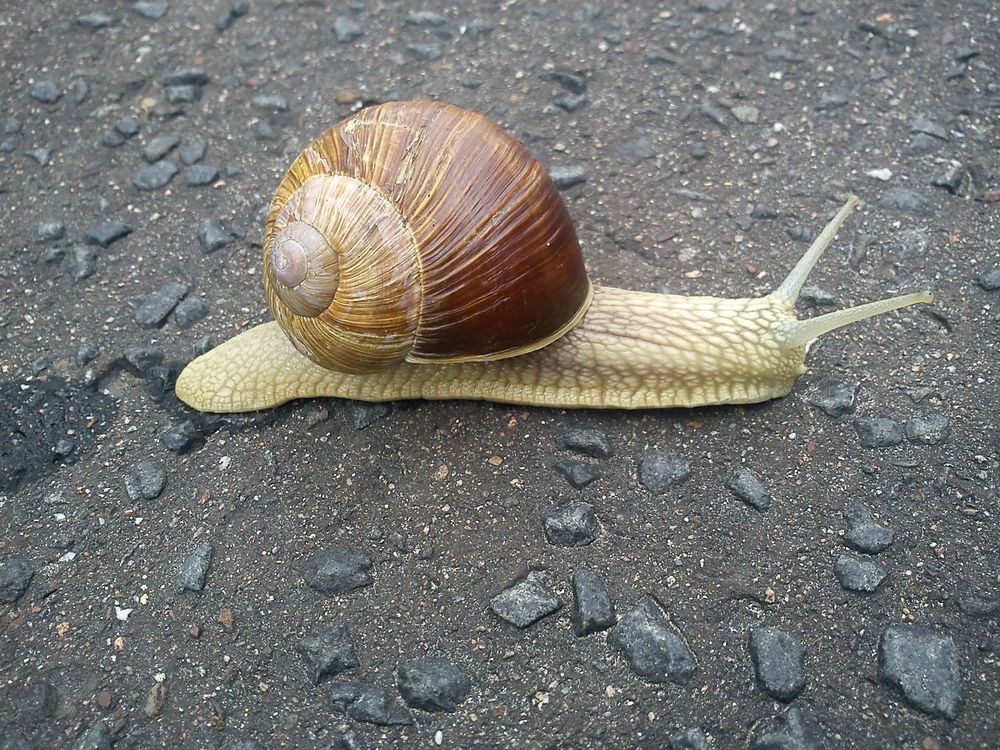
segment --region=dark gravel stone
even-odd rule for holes
[[[932,136],[941,140],[949,140],[949,135],[947,129],[943,126],[933,121],[926,117],[921,116],[914,119],[909,125],[910,132],[915,133],[923,133]]]
[[[231,240],[230,236],[225,230],[220,220],[216,218],[204,218],[199,223],[197,232],[199,241],[205,253],[211,253],[229,244]]]
[[[101,720],[97,720],[90,728],[80,739],[78,743],[74,746],[74,750],[112,750],[114,743],[114,737],[109,727]]]
[[[859,418],[854,420],[854,426],[863,447],[872,448],[893,447],[903,442],[904,433],[902,425],[895,420],[887,418]]]
[[[237,737],[227,739],[222,745],[220,750],[268,750],[267,746],[257,740],[250,738],[244,738]]]
[[[635,161],[639,161],[655,157],[655,153],[650,139],[645,137],[641,137],[623,141],[617,141],[610,146],[610,152],[616,156]]]
[[[415,723],[407,708],[402,705],[390,691],[380,688],[359,685],[353,701],[348,706],[348,714],[356,720],[382,726],[409,725]]]
[[[843,539],[847,545],[859,551],[869,554],[876,554],[888,548],[894,540],[894,533],[891,529],[881,525],[876,522],[870,510],[864,506],[858,504],[844,513],[848,526]]]
[[[878,206],[884,209],[901,211],[919,217],[927,217],[933,212],[930,201],[920,194],[906,188],[894,187],[886,190],[878,199]]]
[[[989,599],[974,595],[970,595],[960,599],[959,604],[961,611],[967,615],[979,618],[992,618],[1000,616],[1000,598],[994,599]]]
[[[277,135],[271,123],[265,119],[260,119],[253,122],[252,127],[256,140],[267,141],[276,140]]]
[[[145,460],[138,464],[134,473],[126,475],[124,482],[127,495],[132,502],[137,502],[143,500],[151,500],[160,496],[166,484],[166,472],[163,466],[154,460]]]
[[[407,50],[416,60],[420,61],[433,62],[441,59],[443,55],[442,50],[440,45],[435,43],[414,43],[407,46]]]
[[[97,358],[100,353],[100,349],[95,345],[91,343],[81,343],[78,347],[74,359],[77,365],[82,367]]]
[[[995,291],[1000,289],[1000,266],[996,266],[983,273],[977,280],[977,284],[986,291]]]
[[[306,562],[303,569],[303,576],[308,586],[327,596],[337,596],[370,585],[374,580],[373,561],[370,555],[360,549],[344,547],[333,547],[314,552]]]
[[[814,106],[817,111],[828,111],[840,108],[847,105],[850,101],[847,95],[835,92],[824,92]]]
[[[648,594],[631,610],[622,617],[609,635],[609,643],[623,653],[635,672],[651,683],[663,683],[669,681],[682,685],[688,684],[696,668],[694,656],[674,625],[670,622],[658,601]]]
[[[809,719],[797,708],[791,708],[782,716],[776,717],[769,723],[778,725],[753,738],[750,745],[750,750],[819,750],[823,746],[820,731],[813,722]]]
[[[165,187],[178,172],[178,168],[173,162],[162,160],[148,166],[138,168],[132,172],[132,183],[139,190],[155,190]]]
[[[800,290],[799,299],[804,303],[816,306],[833,306],[837,304],[837,297],[832,293],[812,285],[806,285]]]
[[[613,452],[610,439],[606,433],[598,429],[586,428],[575,428],[562,433],[556,437],[557,448],[561,450],[569,450],[595,458],[608,458],[613,456]]]
[[[940,149],[942,142],[938,139],[923,133],[917,133],[911,140],[908,150],[911,155],[922,156],[934,153]]]
[[[861,560],[845,555],[840,555],[836,561],[834,571],[839,581],[844,588],[853,591],[863,593],[872,593],[877,589],[888,575],[888,568],[873,560]]]
[[[639,465],[639,480],[650,491],[657,494],[662,494],[679,486],[689,479],[692,473],[690,465],[686,459],[674,453],[666,451],[649,451],[641,459]]]
[[[932,716],[939,716],[952,720],[957,717],[963,702],[962,682],[958,652],[951,637],[941,635],[928,628],[907,624],[893,624],[884,630],[879,643],[879,672],[883,683],[897,690],[910,705]]]
[[[150,20],[159,20],[165,15],[169,7],[168,3],[164,0],[138,0],[133,5],[133,10],[138,14]]]
[[[288,102],[284,96],[275,94],[259,94],[252,97],[251,104],[255,107],[259,109],[275,112],[286,112],[289,108]]]
[[[680,731],[672,735],[669,739],[669,750],[709,750],[709,737],[699,728],[689,728]]]
[[[372,403],[347,400],[342,407],[342,413],[346,422],[355,430],[361,430],[369,427],[389,415],[393,409],[389,403]]]
[[[906,437],[912,443],[924,445],[936,445],[948,440],[950,436],[949,419],[942,415],[931,415],[924,417],[916,417],[906,421],[903,426]]]
[[[797,697],[805,687],[805,677],[803,665],[806,650],[792,637],[777,627],[759,627],[753,629],[749,642],[750,653],[756,672],[757,679],[762,689],[779,701],[788,702]]]
[[[165,87],[190,85],[195,86],[203,86],[210,82],[210,78],[203,68],[188,68],[175,71],[167,75],[162,79],[162,83]]]
[[[356,20],[348,16],[340,15],[334,19],[333,30],[336,40],[341,43],[348,43],[358,38],[363,35],[363,30]]]
[[[359,667],[360,662],[350,629],[345,625],[335,625],[306,636],[295,645],[295,649],[305,660],[313,683],[317,685],[347,670]]]
[[[592,543],[596,538],[598,529],[597,520],[592,506],[584,502],[569,502],[549,512],[544,519],[544,529],[547,540],[553,545],[566,546],[585,546]]]
[[[188,166],[195,164],[203,158],[207,148],[207,143],[201,140],[182,146],[178,152],[179,157],[184,164]]]
[[[126,115],[115,122],[113,129],[125,138],[131,138],[139,132],[140,128],[139,122],[134,116]]]
[[[132,232],[132,228],[125,224],[117,222],[105,222],[89,229],[85,235],[85,240],[88,244],[95,245],[102,247],[107,247],[117,240],[127,235]]]
[[[160,435],[161,442],[170,450],[179,454],[196,444],[200,440],[201,436],[193,421],[186,420],[176,424]]]
[[[61,219],[53,218],[48,218],[39,222],[36,229],[36,237],[39,242],[54,242],[60,240],[64,236],[65,230],[65,224]]]
[[[403,699],[409,706],[431,712],[452,712],[467,699],[472,687],[471,679],[455,665],[444,661],[422,659],[405,662],[397,668],[397,685]]]
[[[70,254],[69,259],[68,271],[72,280],[78,282],[90,277],[96,272],[96,253],[90,248],[78,246],[73,248]]]
[[[552,167],[549,171],[550,176],[557,188],[564,190],[579,184],[586,182],[588,175],[586,168],[582,165],[558,165]]]
[[[211,543],[203,542],[197,546],[193,552],[184,560],[176,578],[178,584],[183,590],[192,591],[200,591],[204,589],[214,553],[214,547]]]
[[[0,567],[0,602],[11,604],[19,600],[26,590],[33,575],[31,568],[23,561],[17,558],[11,557],[6,559]]]
[[[515,585],[501,592],[491,600],[490,607],[494,613],[502,619],[520,628],[525,628],[559,609],[563,604],[546,584],[539,573],[532,571]]]
[[[40,165],[38,166],[47,167],[51,161],[52,149],[46,146],[30,150],[24,152],[26,156],[30,157]]]
[[[605,630],[613,625],[616,619],[616,611],[607,588],[597,575],[587,569],[581,568],[574,571],[572,582],[574,601],[574,609],[571,617],[575,633],[580,637]]]
[[[70,455],[75,449],[76,445],[74,441],[63,438],[64,439],[59,439],[53,447],[53,453],[60,458],[64,459]]]
[[[102,134],[100,141],[100,144],[108,148],[116,148],[122,145],[126,142],[126,138],[114,129],[109,129]]]
[[[599,466],[579,460],[573,459],[561,459],[553,465],[556,471],[563,475],[573,488],[580,489],[590,484],[602,476],[602,472]]]
[[[136,311],[134,317],[135,322],[142,328],[152,328],[161,326],[170,313],[187,294],[190,288],[187,284],[172,281],[167,283],[145,301]]]
[[[62,95],[62,91],[52,80],[43,80],[32,84],[29,90],[30,95],[39,102],[50,104],[56,102]]]
[[[586,94],[564,94],[554,98],[553,103],[561,109],[567,112],[573,112],[579,110],[587,104],[588,98]]]
[[[51,265],[56,264],[62,261],[65,255],[65,249],[58,247],[51,247],[45,249],[42,254],[41,259],[45,264]]]
[[[172,151],[180,142],[180,136],[172,134],[165,134],[153,137],[143,146],[143,156],[146,161],[150,163],[154,163],[160,161]]]
[[[582,94],[586,92],[587,86],[587,81],[586,77],[583,73],[579,72],[562,69],[556,69],[541,72],[538,77],[544,80],[554,82],[571,93],[576,94]]]
[[[54,715],[59,703],[59,696],[56,686],[46,681],[35,682],[26,692],[25,699],[25,705],[33,716],[41,718],[48,718]]]
[[[175,322],[180,329],[185,330],[194,325],[205,317],[208,313],[209,307],[207,302],[199,298],[192,297],[183,300],[177,305],[174,311],[174,318]]]
[[[733,472],[726,485],[735,496],[760,511],[765,511],[770,507],[772,500],[771,494],[759,479],[746,468],[740,467]]]
[[[774,219],[778,218],[778,214],[777,210],[770,206],[765,204],[756,204],[751,211],[751,217],[755,219]]]
[[[192,103],[198,101],[201,96],[201,88],[194,85],[174,85],[172,86],[166,86],[164,90],[168,102],[172,104],[177,104]]]
[[[960,163],[952,162],[936,173],[931,180],[934,186],[941,187],[947,190],[950,194],[954,195],[959,193],[967,171]]]
[[[16,733],[9,735],[0,748],[3,750],[35,750],[35,746],[25,738],[23,734],[17,731]]]
[[[130,364],[141,372],[145,372],[162,362],[164,356],[162,352],[152,347],[145,345],[136,345],[126,349],[124,353],[124,357]]]
[[[21,132],[23,128],[23,121],[16,116],[7,116],[4,122],[3,131],[4,134],[11,135],[17,134]]]
[[[186,185],[193,186],[205,186],[210,185],[217,181],[219,177],[219,171],[217,167],[207,165],[195,164],[186,168],[184,177]]]
[[[0,144],[0,153],[11,153],[16,150],[18,143],[18,137],[12,137],[3,140]]]
[[[76,24],[88,30],[93,31],[108,27],[114,23],[114,19],[110,16],[104,13],[98,12],[92,12],[77,17]]]
[[[411,25],[427,27],[440,27],[447,24],[447,19],[439,13],[429,10],[419,10],[409,12],[405,18],[405,22]]]

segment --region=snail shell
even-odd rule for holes
[[[574,327],[589,307],[593,294],[570,216],[552,180],[524,147],[483,116],[444,103],[392,102],[364,110],[328,130],[299,155],[284,177],[271,204],[265,226],[263,255],[265,294],[275,318],[298,350],[323,367],[350,373],[375,372],[401,362],[455,362],[502,359],[542,348]]]

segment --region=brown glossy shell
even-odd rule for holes
[[[588,308],[592,293],[570,216],[552,180],[521,144],[481,115],[446,104],[419,101],[388,103],[363,110],[328,130],[297,157],[279,186],[268,213],[264,237],[264,290],[277,321],[302,352],[324,367],[351,372],[374,371],[401,360],[446,362],[507,357],[541,348],[572,328]]]

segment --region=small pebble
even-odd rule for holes
[[[827,291],[812,285],[805,285],[800,291],[799,300],[807,304],[830,307],[837,305],[837,297],[833,294]]]
[[[490,608],[497,616],[519,628],[525,628],[561,608],[562,603],[537,571],[532,571],[514,585],[495,596],[490,603]]]
[[[574,601],[574,609],[571,617],[575,634],[580,637],[605,630],[616,623],[616,611],[607,588],[597,575],[586,569],[580,568],[573,572],[572,582]]]
[[[97,720],[79,740],[75,746],[74,744],[73,750],[112,750],[115,739],[110,729],[104,721]]]
[[[564,94],[554,98],[553,103],[561,109],[567,112],[574,112],[580,109],[586,105],[589,97],[585,94]]]
[[[43,80],[32,84],[29,90],[30,95],[39,102],[46,103],[55,103],[62,95],[62,91],[52,80]]]
[[[133,4],[133,10],[138,14],[151,20],[159,20],[166,14],[169,7],[168,3],[164,0],[139,0]]]
[[[1000,289],[1000,266],[994,266],[977,278],[977,284],[983,289],[987,291],[995,291]]]
[[[895,420],[887,418],[856,418],[854,422],[854,426],[863,447],[872,448],[893,447],[903,442],[904,434],[902,425]]]
[[[36,230],[36,237],[39,242],[54,242],[60,240],[64,236],[65,230],[64,222],[60,219],[54,218],[45,219],[38,223]]]
[[[169,314],[188,293],[190,288],[187,284],[172,281],[167,283],[147,299],[136,311],[134,315],[135,322],[142,328],[152,328],[161,326]]]
[[[85,241],[91,245],[96,245],[106,248],[117,240],[130,234],[133,230],[129,226],[119,222],[105,222],[88,230],[85,235]]]
[[[339,546],[316,551],[309,557],[303,568],[303,576],[308,586],[327,596],[337,596],[370,585],[374,580],[373,560],[371,555],[359,549]]]
[[[672,735],[669,739],[669,750],[710,750],[709,738],[703,730],[695,727],[682,730]]]
[[[339,15],[334,19],[333,30],[336,40],[341,43],[348,43],[362,36],[363,32],[362,27],[353,18],[343,15]]]
[[[609,436],[603,431],[590,428],[574,428],[558,435],[555,442],[558,449],[563,450],[569,450],[577,453],[595,458],[608,458],[614,456]]]
[[[564,190],[579,184],[586,182],[588,176],[586,168],[582,165],[562,165],[552,167],[549,171],[550,176],[557,188]]]
[[[652,158],[656,155],[651,141],[647,138],[640,137],[635,139],[615,142],[610,147],[610,152],[616,156],[634,161],[639,161]]]
[[[815,384],[806,397],[807,403],[817,407],[829,416],[834,418],[854,412],[857,392],[860,386],[858,381],[829,376],[821,379]]]
[[[96,254],[92,249],[85,247],[77,246],[72,249],[68,268],[69,274],[74,282],[78,282],[90,277],[96,272]]]
[[[420,61],[433,62],[441,59],[443,55],[442,50],[440,45],[435,43],[414,43],[407,46],[407,50],[416,60]]]
[[[755,204],[751,211],[751,217],[755,219],[774,219],[778,218],[778,213],[776,209],[766,204]]]
[[[0,602],[7,604],[12,604],[16,602],[22,597],[28,586],[33,575],[33,570],[20,558],[8,557],[0,567]]]
[[[770,493],[760,480],[748,469],[739,466],[731,475],[726,485],[735,496],[760,511],[765,511],[771,506],[772,498]]]
[[[765,731],[753,739],[750,744],[750,750],[819,750],[823,745],[820,731],[813,722],[806,717],[798,708],[791,708],[782,716],[774,717],[770,724],[775,726]]]
[[[125,138],[130,138],[139,133],[140,125],[137,119],[129,115],[125,115],[115,122],[113,129]]]
[[[137,502],[143,500],[151,500],[160,496],[166,484],[166,472],[163,466],[154,460],[146,460],[140,462],[136,467],[135,473],[126,475],[124,482],[127,495],[132,502]]]
[[[565,477],[569,484],[576,489],[582,489],[602,476],[602,471],[600,467],[594,464],[579,460],[566,458],[558,461],[553,465],[554,469]]]
[[[95,345],[91,343],[81,343],[77,349],[74,360],[78,366],[83,367],[95,359],[100,353],[100,349]]]
[[[942,141],[927,134],[921,133],[917,133],[911,140],[908,150],[911,155],[922,156],[934,153],[941,148]]]
[[[191,327],[201,320],[207,315],[209,307],[207,302],[201,298],[190,297],[181,301],[174,310],[174,321],[180,329],[185,330]]]
[[[38,148],[29,150],[24,152],[25,155],[31,158],[39,164],[39,166],[45,167],[50,164],[52,151],[50,147],[40,147]]]
[[[196,164],[186,168],[184,177],[186,185],[193,186],[203,186],[210,185],[217,181],[219,177],[219,172],[217,167],[206,165]]]
[[[211,543],[203,542],[197,546],[194,550],[183,562],[176,578],[178,584],[183,590],[192,591],[200,591],[204,589],[214,553],[214,548]]]
[[[185,420],[176,424],[160,435],[160,441],[170,450],[176,453],[181,453],[195,444],[199,441],[201,436],[193,421],[189,420]]]
[[[952,720],[956,719],[963,703],[962,678],[958,653],[953,639],[925,627],[908,624],[892,624],[884,630],[879,643],[879,672],[883,683],[897,690],[910,705],[932,716],[939,716]]]
[[[843,538],[847,545],[859,551],[869,554],[877,554],[888,548],[894,540],[894,533],[891,529],[877,523],[869,509],[861,505],[857,505],[846,511],[844,515],[848,526]]]
[[[210,82],[210,78],[203,68],[188,68],[175,71],[165,76],[161,82],[165,87],[174,86],[183,86],[187,85],[196,86],[203,86]]]
[[[439,13],[429,10],[417,10],[415,11],[410,11],[405,18],[405,22],[412,25],[430,27],[440,27],[446,25],[447,19]]]
[[[759,122],[760,111],[757,107],[750,105],[737,105],[730,110],[732,114],[738,122],[745,124],[755,124]]]
[[[952,162],[936,173],[932,179],[932,185],[943,188],[953,195],[958,194],[961,188],[963,182],[967,174],[967,171],[964,166],[956,162]]]
[[[174,104],[192,103],[198,101],[201,96],[201,87],[193,85],[174,85],[164,87],[165,94],[169,103]]]
[[[401,663],[397,669],[397,686],[404,701],[411,707],[431,712],[452,712],[467,699],[471,691],[472,683],[468,675],[451,662],[427,659],[418,659]]]
[[[806,650],[794,638],[777,627],[758,627],[753,629],[749,643],[751,656],[756,672],[757,679],[763,690],[779,701],[788,702],[797,697],[805,687],[805,676],[803,664]]]
[[[925,417],[917,417],[907,420],[904,424],[904,430],[906,437],[911,443],[923,445],[936,445],[947,441],[951,435],[948,417],[941,415],[930,415]]]
[[[153,137],[143,146],[143,156],[146,161],[150,163],[158,162],[170,153],[180,142],[180,137],[173,134],[166,134]]]
[[[252,97],[251,104],[258,109],[267,110],[274,112],[286,112],[289,108],[288,102],[284,96],[274,94],[270,95],[266,94],[259,94]]]
[[[354,700],[348,705],[348,714],[356,720],[382,726],[410,725],[414,723],[409,711],[388,690],[367,686],[359,686],[355,692]]]
[[[564,546],[584,546],[592,543],[596,538],[598,529],[597,520],[592,506],[584,502],[571,502],[558,507],[547,514],[544,520],[544,529],[547,540],[553,545]]]
[[[933,121],[926,117],[916,117],[909,125],[910,132],[915,133],[923,133],[945,141],[949,139],[948,131],[945,127]]]
[[[305,637],[295,645],[295,649],[303,658],[307,665],[313,684],[317,685],[347,670],[359,667],[360,663],[351,631],[346,625],[336,625],[324,628]]]
[[[878,199],[878,204],[882,209],[901,211],[917,217],[927,217],[933,212],[930,202],[922,195],[906,188],[894,187],[886,190]]]
[[[200,140],[181,147],[178,152],[179,157],[185,165],[190,166],[197,163],[203,158],[207,148],[207,144],[205,140]]]
[[[687,685],[697,668],[694,656],[674,625],[667,617],[658,601],[647,594],[638,604],[621,618],[609,635],[609,643],[623,653],[632,668],[639,676],[652,683],[673,682],[680,685]]]
[[[44,263],[51,265],[61,262],[65,255],[65,249],[60,247],[48,247],[43,252],[41,258]]]
[[[221,222],[218,218],[205,218],[199,221],[197,233],[199,241],[205,253],[211,253],[229,244],[231,240],[230,236],[225,230]]]
[[[818,111],[830,111],[845,106],[849,103],[849,99],[846,95],[834,92],[824,92],[813,107]]]
[[[840,583],[845,589],[861,593],[874,593],[888,575],[888,568],[873,560],[861,560],[845,555],[840,555],[835,564],[834,571]]]
[[[650,491],[656,494],[662,494],[681,485],[689,479],[692,474],[691,466],[684,458],[674,453],[666,451],[649,451],[641,459],[639,465],[639,480]]]
[[[870,170],[865,172],[866,175],[882,182],[887,182],[892,179],[893,175],[892,169],[884,168]]]
[[[124,352],[124,357],[130,364],[141,372],[145,372],[162,362],[164,357],[162,352],[150,346],[141,344],[127,348]]]
[[[153,190],[166,187],[179,170],[173,162],[162,160],[148,166],[138,168],[132,172],[132,181],[134,186],[141,190]]]
[[[91,31],[95,31],[109,26],[114,23],[114,19],[110,16],[104,13],[98,12],[92,12],[78,17],[75,22],[80,26]]]

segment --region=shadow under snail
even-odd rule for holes
[[[483,116],[446,104],[418,101],[388,103],[360,111],[327,131],[297,157],[280,184],[267,214],[263,244],[264,292],[276,320],[250,329],[192,361],[176,380],[176,395],[196,410],[234,412],[269,408],[297,398],[329,396],[371,401],[406,399],[472,399],[567,408],[656,408],[756,402],[787,395],[804,366],[809,343],[828,331],[904,306],[933,301],[930,292],[910,294],[802,320],[795,319],[794,304],[809,272],[859,200],[851,196],[776,290],[761,298],[731,299],[649,293],[591,285],[568,211],[548,174],[521,144]]]

